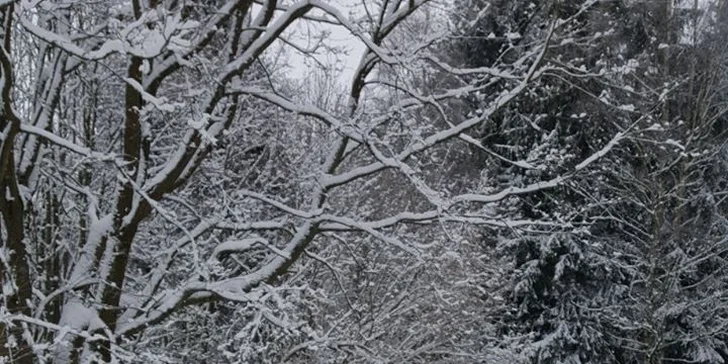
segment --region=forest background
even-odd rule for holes
[[[721,0],[380,0],[345,3],[319,0],[108,0],[0,0],[0,278],[0,363],[667,363],[723,363],[728,357],[728,228],[727,65],[728,4]],[[341,39],[360,44],[347,50]]]

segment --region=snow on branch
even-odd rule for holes
[[[281,250],[270,244],[267,240],[260,237],[255,237],[253,238],[249,238],[238,240],[230,240],[216,246],[211,255],[210,259],[219,259],[221,255],[229,253],[237,253],[235,254],[243,253],[252,249],[256,245],[260,245],[270,250],[277,255],[290,260],[290,254]]]
[[[35,135],[41,137],[54,144],[73,152],[91,159],[102,161],[115,161],[118,156],[112,153],[102,153],[94,151],[86,147],[80,146],[74,143],[64,139],[52,133],[38,127],[26,124],[21,124],[20,128],[21,132]]]

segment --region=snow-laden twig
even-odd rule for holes
[[[89,148],[78,145],[43,129],[31,125],[21,124],[20,128],[21,132],[35,135],[41,137],[50,142],[66,149],[70,151],[94,160],[105,161],[113,161],[117,160],[118,155],[111,153],[103,153],[94,151]]]

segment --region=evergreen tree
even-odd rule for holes
[[[711,9],[666,2],[621,1],[604,3],[560,2],[479,2],[474,11],[483,10],[484,15],[448,51],[471,67],[492,67],[503,59],[489,56],[505,49],[509,57],[518,58],[519,44],[526,43],[543,32],[545,23],[569,17],[578,17],[568,36],[554,34],[545,62],[568,65],[570,73],[554,73],[540,80],[540,86],[482,125],[479,141],[492,152],[474,167],[482,169],[486,186],[515,180],[526,186],[579,168],[578,161],[617,140],[611,154],[584,173],[576,174],[559,188],[508,200],[501,208],[516,217],[561,222],[562,229],[544,229],[527,234],[493,230],[485,233],[498,236],[495,251],[501,260],[496,264],[510,264],[494,297],[503,297],[506,303],[494,302],[487,320],[499,322],[501,335],[520,339],[515,348],[537,363],[671,362],[675,361],[714,362],[724,356],[721,325],[705,317],[722,317],[712,292],[720,292],[725,265],[719,264],[723,229],[720,216],[720,188],[714,188],[723,155],[720,130],[721,111],[712,94],[725,81],[719,65],[723,51],[713,41],[720,30],[711,23],[720,16],[723,5]],[[467,110],[477,111],[479,100],[469,99]]]

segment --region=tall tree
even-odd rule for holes
[[[724,265],[720,263],[723,199],[715,178],[723,153],[721,129],[724,110],[711,96],[719,94],[724,75],[720,64],[724,50],[711,41],[722,31],[715,21],[725,9],[721,2],[704,4],[690,3],[626,1],[593,4],[579,14],[580,2],[480,3],[482,22],[471,24],[460,43],[454,43],[456,58],[485,68],[501,61],[498,57],[481,57],[499,49],[511,49],[517,54],[519,43],[528,42],[534,19],[576,16],[577,37],[555,39],[555,45],[545,60],[570,67],[568,74],[542,78],[536,92],[525,94],[482,127],[481,146],[490,150],[481,169],[495,181],[532,180],[537,176],[578,168],[581,158],[605,147],[615,152],[600,161],[589,175],[562,185],[566,188],[548,190],[509,201],[502,208],[515,216],[569,222],[574,231],[541,230],[531,234],[490,231],[501,237],[498,251],[504,259],[494,264],[513,264],[493,298],[506,297],[506,305],[494,300],[487,317],[500,321],[501,333],[520,339],[515,347],[534,362],[714,362],[723,360],[720,300],[713,292],[720,292]],[[515,160],[543,166],[530,171]],[[608,142],[617,131],[621,142],[611,146]],[[478,109],[478,99],[471,99],[470,110]]]

